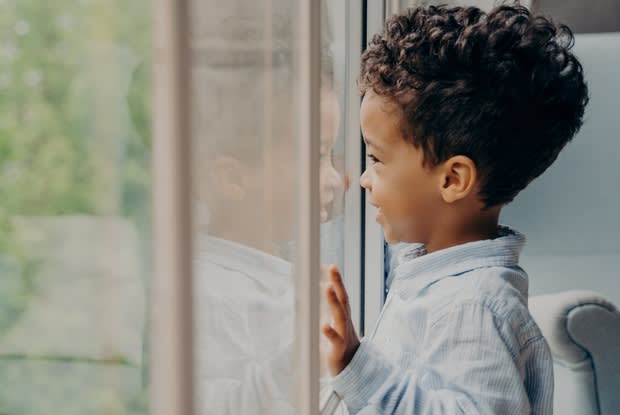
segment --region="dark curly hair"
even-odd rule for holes
[[[567,26],[556,27],[549,19],[531,14],[527,8],[517,5],[502,5],[487,14],[476,8],[434,6],[409,9],[406,13],[389,18],[382,33],[374,36],[362,57],[359,85],[362,96],[368,89],[395,102],[402,111],[401,129],[404,137],[423,150],[425,166],[434,166],[456,155],[465,155],[473,160],[479,172],[481,188],[479,195],[487,208],[508,203],[534,179],[547,169],[581,126],[588,95],[581,65],[571,51],[575,39]]]

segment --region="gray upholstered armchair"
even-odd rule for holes
[[[535,296],[530,299],[530,310],[549,343],[553,355],[555,376],[554,413],[564,415],[613,415],[620,414],[620,312],[599,294],[589,291],[568,291],[557,294]]]

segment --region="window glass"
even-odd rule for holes
[[[197,412],[201,414],[287,414],[296,412],[296,392],[298,369],[295,359],[296,279],[294,270],[296,230],[299,221],[298,208],[299,165],[297,121],[300,115],[296,112],[298,92],[297,3],[280,0],[265,2],[233,0],[228,2],[206,1],[191,1],[192,141],[193,173],[195,340]],[[328,144],[321,149],[329,159],[332,150]]]
[[[0,34],[0,385],[0,414],[146,414],[147,344],[147,290],[150,261],[150,52],[150,2],[143,0],[128,2],[112,0],[62,0],[51,2],[28,0],[0,0]]]
[[[285,414],[296,413],[296,379],[301,376],[295,363],[295,253],[296,227],[299,219],[297,195],[300,157],[296,123],[302,115],[296,109],[299,89],[297,32],[299,23],[295,2],[281,0],[259,3],[247,0],[235,0],[224,3],[209,1],[192,2],[191,54],[192,64],[192,117],[194,241],[194,281],[196,313],[197,406],[199,413],[228,413]],[[333,24],[345,20],[345,2],[323,2],[321,6],[320,133],[314,138],[320,148],[320,161],[313,174],[319,175],[320,210],[314,213],[320,218],[320,262],[344,267],[344,203],[346,160],[345,129],[343,125],[345,93],[345,25]],[[322,321],[328,320],[326,304],[320,306]],[[317,274],[315,283],[324,287],[324,278]],[[318,362],[324,380],[327,374],[324,365]]]
[[[345,194],[351,182],[358,178],[353,165],[347,165],[347,152],[351,150],[350,141],[358,138],[357,133],[359,128],[345,125],[346,111],[357,110],[345,107],[349,76],[346,72],[347,50],[351,53],[357,53],[354,44],[347,48],[347,23],[346,12],[347,2],[324,2],[322,17],[323,21],[322,30],[323,45],[321,103],[321,163],[320,170],[321,186],[321,263],[324,268],[332,264],[337,265],[349,291],[348,296],[354,295],[355,291],[350,289],[357,282],[354,276],[346,273],[350,269],[345,262]],[[329,375],[324,358],[330,347],[328,340],[321,334],[320,338],[322,402],[325,402],[326,394],[331,390],[328,386]],[[322,274],[320,295],[321,325],[329,323],[331,318],[327,302],[324,295],[324,289],[328,281],[326,274]],[[359,232],[352,237],[359,237]]]

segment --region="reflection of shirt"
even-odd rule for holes
[[[294,378],[293,370],[294,324],[294,284],[291,278],[291,264],[283,260],[251,248],[217,238],[203,238],[197,256],[196,277],[197,335],[196,354],[199,365],[197,373],[198,403],[201,414],[293,414]]]
[[[427,415],[450,414],[552,414],[553,383],[552,362],[548,345],[527,309],[527,275],[518,265],[518,257],[524,242],[524,236],[506,227],[499,227],[497,239],[473,242],[426,254],[422,245],[399,253],[403,260],[397,268],[383,309],[373,335],[364,340],[348,366],[331,382],[351,414],[408,414]]]

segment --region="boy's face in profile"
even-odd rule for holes
[[[213,221],[222,224],[226,233],[218,236],[256,245],[250,241],[257,235],[262,235],[265,244],[275,241],[293,240],[297,219],[297,185],[298,165],[296,157],[295,127],[289,118],[279,116],[279,107],[273,112],[279,117],[273,132],[274,136],[263,145],[260,154],[250,154],[242,159],[231,155],[216,155],[210,166],[208,178],[208,205]],[[320,222],[327,222],[341,207],[339,202],[343,196],[344,184],[343,179],[333,164],[332,153],[339,126],[339,106],[335,91],[326,88],[321,91],[321,121],[320,144]],[[244,146],[242,141],[237,151],[251,152],[251,145]],[[287,109],[283,108],[280,113],[286,113]],[[282,103],[289,103],[282,98]]]
[[[368,202],[379,209],[375,218],[382,227],[388,243],[424,241],[435,216],[436,211],[443,203],[438,189],[441,184],[439,175],[435,173],[435,169],[430,169],[423,166],[423,151],[404,139],[400,127],[400,114],[396,104],[368,89],[363,99],[360,111],[361,129],[367,148],[367,167],[360,179],[361,186],[366,189]]]
[[[337,97],[335,91],[331,89],[323,89],[321,92],[321,102],[320,106],[321,114],[320,157],[320,219],[322,223],[326,222],[333,216],[339,213],[338,211],[341,207],[338,202],[343,198],[344,185],[343,178],[334,166],[332,154],[339,127],[340,117],[340,110]]]

